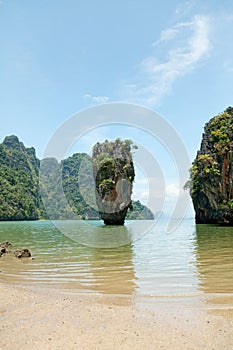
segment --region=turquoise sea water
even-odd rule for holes
[[[167,233],[166,224],[162,221],[149,228],[148,232],[141,236],[137,233],[144,231],[148,222],[140,221],[133,225],[128,221],[125,227],[106,227],[99,221],[84,222],[80,221],[66,221],[55,223],[66,235],[62,233],[49,221],[21,222],[0,222],[0,242],[8,240],[12,243],[12,250],[22,247],[30,248],[34,259],[27,258],[23,259],[14,258],[11,253],[5,255],[0,258],[0,280],[36,285],[46,285],[58,288],[67,288],[83,292],[95,292],[103,294],[120,294],[150,296],[190,296],[211,294],[233,295],[233,227],[222,227],[203,225],[195,225],[193,220],[186,219],[181,222],[173,232]]]

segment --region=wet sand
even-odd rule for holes
[[[50,288],[34,288],[6,283],[0,283],[0,349],[7,349],[89,349],[104,349],[108,350],[121,349],[155,350],[159,349],[180,350],[197,350],[233,350],[233,318],[232,309],[223,309],[216,307],[211,309],[194,305],[190,299],[187,303],[178,302],[173,300],[160,303],[155,297],[148,302],[139,297],[127,296],[108,296],[93,294],[83,294]]]

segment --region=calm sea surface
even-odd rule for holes
[[[68,221],[58,222],[55,227],[51,221],[19,222],[0,222],[0,243],[7,240],[12,243],[12,250],[23,247],[28,247],[31,251],[34,259],[16,259],[10,253],[0,257],[0,278],[7,281],[39,285],[49,285],[53,287],[74,289],[83,292],[95,292],[103,294],[132,294],[146,296],[162,296],[167,297],[216,295],[233,296],[233,228],[202,225],[195,225],[193,219],[185,220],[181,222],[173,232],[168,233],[166,229],[166,223],[162,221],[156,224],[145,234],[140,236],[139,232],[145,232],[148,222],[138,221],[133,225],[128,221],[124,227],[104,227],[100,221],[85,222],[81,221]],[[60,228],[60,232],[56,226]]]

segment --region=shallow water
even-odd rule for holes
[[[148,222],[143,221],[133,222],[137,225],[127,222],[125,227],[106,227],[99,221],[86,222],[76,221],[66,221],[54,223],[70,237],[68,237],[60,232],[51,221],[19,222],[0,222],[0,242],[7,240],[12,243],[12,250],[22,247],[28,247],[31,251],[34,258],[16,259],[9,253],[0,258],[1,279],[4,280],[35,285],[49,285],[53,287],[66,288],[83,292],[97,292],[103,294],[120,294],[162,297],[187,297],[208,295],[212,300],[223,297],[232,300],[233,290],[233,228],[202,225],[195,225],[193,220],[183,220],[172,233],[167,233],[165,221],[159,222],[149,229],[148,233],[141,236],[137,232],[145,232]],[[88,242],[93,247],[87,246]]]

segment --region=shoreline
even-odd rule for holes
[[[156,349],[181,350],[213,350],[231,350],[233,346],[233,310],[229,308],[208,308],[197,303],[193,304],[192,299],[187,303],[173,299],[163,302],[158,298],[150,298],[148,303],[137,295],[104,295],[92,293],[77,293],[70,290],[36,287],[8,283],[0,281],[0,311],[1,349],[40,349],[106,349],[110,350],[121,349],[152,350]]]

